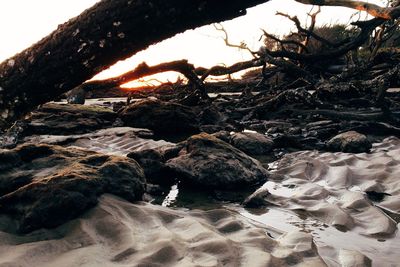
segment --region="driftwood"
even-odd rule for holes
[[[166,1],[162,0],[146,1],[118,0],[120,1],[102,0],[79,16],[58,27],[58,29],[31,47],[0,64],[0,129],[6,128],[17,119],[20,118],[39,105],[56,98],[60,95],[80,85],[119,60],[124,59],[146,48],[150,45],[163,40],[185,30],[212,23],[234,18],[246,14],[245,9],[270,0],[249,0],[245,1],[235,0],[195,0],[191,1],[175,0]],[[397,2],[393,7],[382,7],[361,1],[331,0],[295,0],[302,3],[323,6],[343,6],[365,11],[377,18],[370,21],[356,24],[361,28],[361,32],[355,39],[343,44],[336,48],[317,55],[302,53],[295,53],[288,51],[272,51],[268,53],[268,57],[256,58],[251,64],[266,66],[266,63],[276,65],[280,68],[294,70],[299,73],[304,72],[294,64],[287,64],[286,59],[305,62],[315,62],[323,58],[333,58],[344,54],[358,47],[366,41],[372,30],[387,20],[399,18],[400,14],[400,7]],[[201,86],[202,78],[198,79],[192,72],[186,72],[197,87]],[[205,75],[221,72],[215,69]],[[275,60],[278,56],[284,60]],[[312,31],[307,31],[310,36]]]
[[[90,81],[83,84],[79,86],[76,90],[82,89],[87,92],[95,90],[108,89],[118,87],[125,83],[142,78],[148,76],[160,73],[171,71],[178,72],[182,74],[194,85],[197,90],[199,90],[204,98],[207,98],[203,83],[196,74],[194,66],[186,60],[180,60],[176,61],[167,62],[152,66],[149,66],[144,62],[139,65],[134,69],[123,74],[122,75],[104,80],[100,80]]]

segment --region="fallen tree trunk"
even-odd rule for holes
[[[234,18],[246,14],[245,9],[269,0],[217,0],[168,0],[139,1],[127,0],[103,0],[77,17],[58,27],[58,29],[31,47],[0,64],[0,128],[4,128],[39,105],[47,102],[81,84],[119,60],[124,59],[146,48],[150,45],[173,36],[177,33],[203,25]]]

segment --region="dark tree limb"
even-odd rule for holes
[[[234,18],[246,14],[245,9],[269,0],[218,0],[167,0],[139,1],[125,0],[102,0],[91,8],[85,11],[79,16],[58,27],[58,29],[31,47],[0,64],[0,128],[4,128],[39,105],[51,100],[88,80],[101,71],[120,60],[127,58],[155,43],[171,37],[180,32],[200,26]]]
[[[309,14],[310,19],[311,17],[311,22],[309,28],[308,26],[308,31],[309,33],[313,33],[315,28],[316,23],[316,19],[317,15],[321,12],[321,8],[319,5],[317,11],[311,14]],[[299,52],[301,55],[304,51],[308,52],[307,49],[306,49],[309,43],[311,38],[311,34],[307,34],[304,41],[304,45],[303,47],[299,47]]]
[[[256,59],[252,60],[240,62],[239,62],[227,67],[221,66],[215,66],[207,70],[203,68],[196,69],[196,73],[201,76],[201,80],[203,81],[209,76],[220,76],[232,74],[243,70],[255,67],[259,67],[263,66],[264,62],[264,61],[259,59]]]
[[[250,49],[246,43],[242,42],[239,44],[234,44],[229,41],[229,37],[227,32],[223,25],[219,23],[212,24],[216,30],[221,31],[224,35],[223,39],[225,43],[225,45],[229,47],[236,48],[243,50],[247,50],[251,55],[255,56],[256,53]]]
[[[287,58],[305,63],[313,63],[342,56],[348,52],[355,49],[359,47],[367,41],[370,35],[373,30],[385,21],[381,19],[373,19],[368,21],[353,23],[355,25],[360,27],[361,29],[360,33],[355,37],[337,48],[332,48],[325,51],[321,53],[313,54],[300,54],[295,52],[289,51],[269,51],[268,54],[273,57],[278,57]]]
[[[186,60],[180,60],[176,61],[168,62],[152,66],[149,66],[144,62],[140,64],[134,69],[123,74],[122,75],[104,80],[100,80],[90,81],[83,84],[79,86],[79,88],[88,91],[106,89],[118,87],[125,83],[156,74],[171,71],[178,72],[182,74],[194,85],[196,89],[200,91],[203,98],[208,98],[203,83],[196,74],[194,66]]]
[[[320,36],[314,32],[304,28],[301,25],[301,23],[297,16],[291,16],[287,14],[279,12],[277,12],[276,15],[279,15],[285,17],[294,22],[295,25],[299,33],[303,34],[303,35],[312,37],[316,40],[329,46],[334,47],[335,45],[335,44],[324,38]]]
[[[375,4],[369,3],[364,1],[344,0],[294,0],[304,4],[308,4],[322,6],[340,6],[355,9],[360,11],[364,11],[373,16],[377,18],[388,20],[398,18],[400,14],[400,7],[382,7]]]
[[[302,43],[295,40],[290,39],[286,40],[282,40],[274,35],[272,34],[270,34],[264,30],[262,30],[264,36],[280,44],[282,50],[286,50],[285,45],[293,45],[297,46],[301,49],[307,52],[308,52],[308,48]]]

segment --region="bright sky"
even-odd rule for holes
[[[92,6],[97,0],[0,0],[0,32],[2,37],[0,43],[0,62],[28,47],[56,29],[58,25],[79,14],[84,10]],[[131,58],[120,62],[95,77],[97,80],[118,75],[127,71],[144,61],[150,65],[173,60],[186,59],[198,66],[209,67],[219,64],[230,64],[251,58],[248,53],[234,48],[227,48],[221,38],[221,34],[212,26],[205,26],[195,30],[191,30],[152,46],[148,49],[137,54]],[[288,33],[294,26],[290,21],[274,14],[278,11],[297,16],[306,24],[306,13],[310,11],[311,6],[303,5],[291,0],[271,0],[271,1],[248,10],[248,15],[223,23],[229,34],[232,43],[246,42],[250,47],[256,49],[261,45],[258,41],[261,34],[261,27],[271,33],[282,34]],[[323,7],[318,19],[318,24],[341,23],[347,23],[355,11],[347,8]],[[176,74],[167,74],[156,78],[162,79],[176,79]],[[372,0],[368,2],[380,4],[384,1]],[[361,13],[362,18],[365,18],[365,14]]]

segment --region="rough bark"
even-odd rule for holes
[[[221,0],[217,1],[211,0],[154,0],[150,1],[136,0],[103,0],[77,17],[60,26],[52,33],[31,47],[0,64],[0,128],[4,128],[39,105],[44,103],[77,86],[118,61],[126,58],[144,49],[150,45],[168,38],[180,32],[200,26],[233,18],[245,14],[245,9],[269,0]]]

